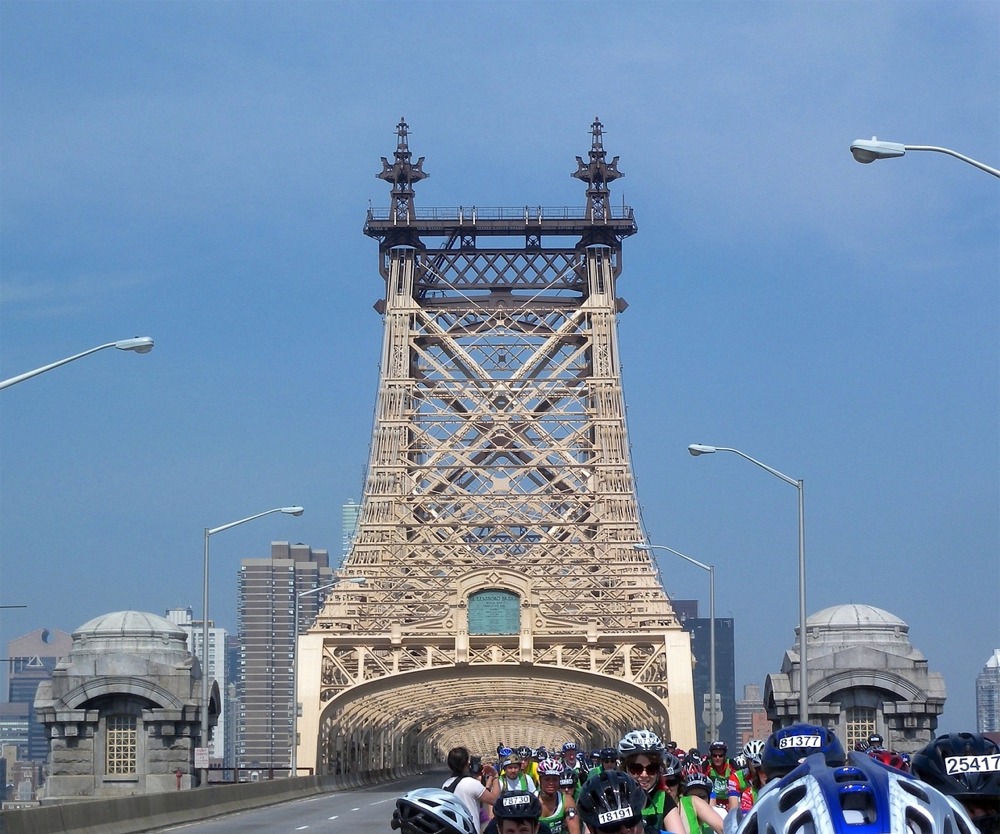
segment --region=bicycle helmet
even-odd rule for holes
[[[962,733],[943,734],[912,756],[911,769],[913,775],[940,791],[959,800],[978,798],[1000,799],[1000,746],[980,733]]]
[[[560,789],[567,788],[575,788],[577,784],[577,771],[572,768],[564,768],[561,772],[559,783]]]
[[[742,752],[731,757],[730,761],[732,766],[738,770],[745,770],[748,765],[747,757]]]
[[[739,834],[849,834],[975,834],[975,829],[967,814],[939,792],[902,773],[885,768],[865,755],[852,755],[848,765],[829,767],[822,753],[812,753],[798,767],[780,781],[760,794],[756,804],[743,819],[738,830]]]
[[[604,747],[598,753],[598,758],[602,761],[618,761],[618,751],[612,747]]]
[[[667,753],[663,759],[661,767],[661,772],[665,778],[675,777],[680,778],[683,770],[683,764],[677,756]]]
[[[493,806],[494,816],[497,820],[538,820],[542,812],[541,804],[536,795],[528,791],[515,790],[502,793],[495,802]]]
[[[720,740],[716,740],[710,744],[709,750],[710,754],[716,752],[720,752],[725,756],[728,752],[728,748],[725,742]]]
[[[442,789],[430,788],[418,788],[407,793],[397,799],[391,822],[391,828],[400,830],[405,834],[479,834],[479,820],[474,820],[465,804],[454,794]]]
[[[537,755],[539,760],[549,758],[549,755],[546,747],[542,746],[537,748]]]
[[[879,750],[869,750],[868,755],[875,760],[886,766],[905,772],[908,772],[908,767],[902,756],[893,751],[881,749]]]
[[[537,768],[539,776],[561,776],[564,770],[562,763],[555,759],[550,758],[539,761]]]
[[[762,754],[766,743],[760,739],[751,739],[743,746],[743,754],[748,764],[752,764],[760,767]]]
[[[591,831],[596,831],[599,827],[613,825],[636,825],[642,820],[641,813],[647,802],[646,793],[632,777],[622,771],[608,770],[595,775],[586,781],[581,788],[577,801],[577,807],[583,821]]]
[[[532,753],[531,748],[525,745],[523,745],[516,748],[516,753],[517,757],[523,760],[530,758]]]
[[[576,743],[573,741],[566,741],[562,746],[562,751],[564,752],[577,751],[578,748]]]
[[[832,730],[809,724],[799,723],[778,730],[771,734],[765,743],[761,755],[761,767],[769,777],[782,776],[794,770],[804,758],[814,753],[822,753],[827,764],[832,767],[843,765],[847,759],[840,741]]]
[[[618,753],[623,757],[640,754],[662,756],[663,746],[658,736],[648,730],[633,730],[628,733],[618,742]]]
[[[883,736],[877,733],[873,733],[869,735],[867,742],[870,749],[882,749],[884,742]]]
[[[512,756],[514,752],[508,747],[504,746],[498,748],[497,752],[499,761],[502,761]]]
[[[694,789],[703,789],[706,793],[706,799],[711,796],[714,786],[713,780],[705,774],[700,772],[692,772],[685,777],[683,781],[683,787],[685,794]]]

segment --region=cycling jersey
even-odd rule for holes
[[[641,813],[642,819],[645,824],[653,827],[658,831],[662,831],[664,818],[676,805],[672,797],[664,790],[654,789],[647,797],[647,803]]]
[[[566,807],[565,796],[562,792],[557,792],[556,797],[557,802],[556,807],[552,815],[540,817],[540,822],[547,824],[552,834],[562,834],[562,832],[567,831],[566,822],[568,811]],[[576,813],[574,809],[569,815],[574,817]]]
[[[728,807],[729,788],[731,776],[736,775],[738,779],[743,779],[741,772],[737,770],[727,761],[720,773],[710,763],[705,765],[704,772],[713,782],[713,788],[711,792],[710,803],[724,808]]]
[[[697,812],[693,805],[692,797],[688,796],[682,796],[679,800],[679,806],[687,826],[689,834],[708,834],[713,831],[708,824],[702,822],[698,819]]]

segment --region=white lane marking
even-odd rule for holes
[[[298,827],[293,830],[299,831],[304,830],[309,828],[308,824],[303,826]]]
[[[361,810],[360,807],[356,807],[351,809],[353,811],[357,811]]]
[[[336,815],[332,816],[327,819],[331,821],[334,820],[335,820],[339,817]]]

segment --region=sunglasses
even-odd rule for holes
[[[627,765],[627,772],[634,776],[638,776],[645,772],[653,777],[658,774],[661,766],[657,763],[652,763],[647,765],[643,765],[636,763],[631,763]]]

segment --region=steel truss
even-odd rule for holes
[[[404,758],[437,755],[457,738],[492,747],[479,728],[487,717],[507,722],[525,741],[548,730],[603,741],[638,724],[693,735],[690,652],[653,561],[633,544],[644,541],[629,451],[616,328],[622,239],[637,230],[630,209],[610,211],[606,184],[619,175],[615,162],[605,163],[599,122],[594,120],[591,162],[575,174],[589,183],[585,211],[437,210],[424,218],[414,210],[404,121],[394,167],[384,160],[383,177],[393,183],[393,210],[369,214],[365,232],[380,240],[384,333],[377,407],[363,502],[355,542],[342,570],[344,577],[365,577],[365,584],[337,587],[307,637],[317,649],[300,665],[301,697],[314,711],[301,726],[323,737],[315,752],[319,768],[375,767],[390,749]],[[481,590],[513,591],[520,600],[519,625],[508,634],[483,633],[470,619],[470,597]],[[600,716],[560,708],[569,683]],[[577,247],[545,248],[544,237],[569,229],[580,239]],[[523,237],[524,245],[477,249],[480,237]],[[513,685],[520,694],[507,711],[494,696]],[[472,675],[488,688],[476,699],[465,684]],[[428,248],[427,237],[444,238],[441,248]],[[357,751],[382,750],[373,760]]]

